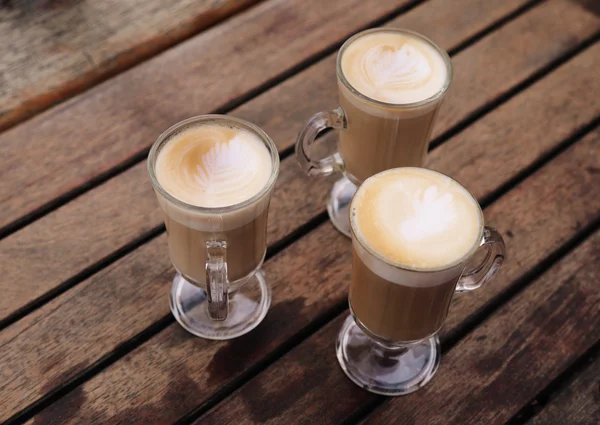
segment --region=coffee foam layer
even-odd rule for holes
[[[372,255],[357,241],[353,239],[353,247],[363,263],[375,274],[389,282],[405,286],[416,287],[420,288],[438,286],[458,277],[463,269],[463,265],[461,264],[440,271],[424,273],[422,272],[403,269],[399,269],[379,259]]]
[[[186,203],[197,206],[211,208],[231,206],[251,198],[262,190],[268,183],[272,170],[270,153],[258,136],[245,130],[217,124],[208,124],[186,129],[171,138],[160,151],[156,163],[156,176],[162,187],[174,197]]]
[[[379,255],[392,263],[418,269],[440,269],[454,264],[465,256],[478,244],[482,225],[480,209],[477,203],[465,189],[450,178],[428,170],[416,168],[400,168],[386,171],[370,178],[361,186],[352,203],[351,212],[352,225],[356,235],[368,246]]]
[[[397,104],[407,104],[421,101],[430,98],[439,92],[445,84],[448,71],[443,58],[439,52],[428,42],[410,34],[390,31],[382,31],[367,34],[355,40],[344,50],[341,60],[342,72],[350,84],[361,93],[373,99],[383,102]]]

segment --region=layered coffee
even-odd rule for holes
[[[426,157],[430,135],[440,103],[451,79],[451,65],[447,54],[425,38],[412,32],[389,29],[380,29],[364,33],[349,41],[338,57],[340,101],[347,123],[346,130],[340,133],[339,150],[344,162],[346,175],[357,184],[377,173],[392,168],[408,166],[423,166]]]
[[[228,244],[226,257],[228,280],[234,282],[251,274],[262,262],[266,248],[266,229],[270,190],[267,190],[273,175],[273,162],[270,151],[259,136],[241,127],[210,122],[189,127],[172,136],[162,147],[156,159],[155,172],[159,185],[176,200],[159,195],[159,201],[164,213],[171,259],[177,270],[190,282],[205,285],[206,241],[224,241]]]
[[[478,247],[482,237],[483,221],[481,210],[475,199],[457,182],[437,172],[420,168],[397,168],[380,173],[363,182],[352,202],[350,218],[353,236],[353,268],[350,292],[350,305],[355,316],[369,331],[386,340],[407,342],[424,339],[438,331],[445,319],[454,290],[464,268],[464,263]]]

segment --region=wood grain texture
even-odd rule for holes
[[[600,214],[600,202],[594,201],[587,213],[582,213],[586,206],[575,204],[584,195],[600,196],[600,188],[594,188],[594,174],[585,169],[600,159],[600,130],[597,130],[532,176],[485,211],[486,223],[497,227],[505,236],[508,256],[503,268],[490,285],[472,293],[455,295],[448,319],[442,331],[442,339],[483,308],[558,247],[566,235],[572,233],[582,222],[580,217],[570,217],[556,220],[556,213],[589,214],[587,221]],[[199,420],[197,424],[229,423],[234,418],[243,418],[236,423],[245,424],[265,423],[332,424],[342,423],[377,397],[353,384],[339,368],[333,343],[345,317],[346,312],[283,357]],[[497,410],[500,406],[508,408],[508,396],[513,409],[520,407],[536,394],[520,399],[504,393],[519,392],[516,388],[500,390],[494,395],[482,396],[476,388],[469,392],[467,386],[490,385],[505,365],[510,365],[502,356],[510,357],[518,348],[520,357],[528,358],[527,349],[504,345],[503,334],[513,329],[504,316],[498,323],[507,325],[501,330],[485,331],[488,339],[484,342],[469,336],[442,360],[440,371],[432,384],[414,395],[398,398],[390,409],[390,423],[415,424],[445,424],[460,412],[474,414],[478,410]],[[584,299],[575,315],[572,298],[562,309],[556,308],[562,297],[571,292],[559,290],[551,309],[544,301],[553,294],[548,276],[544,275],[526,294],[540,294],[538,298],[527,295],[508,304],[508,308],[525,309],[531,314],[538,303],[551,316],[554,308],[561,318],[543,317],[534,322],[529,319],[523,321],[532,327],[529,332],[515,333],[531,344],[547,330],[545,343],[554,342],[557,356],[564,351],[563,367],[597,339],[599,330],[593,329],[600,312],[592,310],[600,295],[594,289],[594,278],[580,284],[590,297],[578,296],[577,301]],[[527,384],[544,386],[542,378],[535,380],[536,370],[516,365],[507,370],[512,374],[508,382],[516,383],[519,374],[528,381],[513,385],[526,391]],[[599,233],[584,251],[588,269],[579,278],[598,276],[599,271],[593,264],[597,258]],[[475,344],[471,351],[483,345],[495,352],[495,356],[471,358],[459,367],[451,363],[467,355],[469,344]],[[587,265],[576,254],[565,261],[570,275]],[[581,329],[567,337],[564,332],[577,323],[581,323]],[[470,399],[486,401],[492,405],[472,407]],[[435,418],[413,418],[408,414],[439,415]],[[428,392],[442,381],[445,386],[443,391]],[[558,320],[554,328],[545,325],[549,319]],[[487,419],[468,423],[491,424]],[[564,320],[565,329],[556,328]],[[544,363],[533,356],[531,362]],[[576,279],[571,285],[576,286],[581,282]],[[559,372],[553,370],[546,379]],[[552,276],[565,274],[552,271]],[[565,335],[565,343],[558,342]],[[580,342],[570,345],[572,339]],[[489,328],[488,321],[482,329]]]
[[[81,91],[95,83],[128,67],[253,4],[259,0],[180,0],[168,2],[140,0],[127,1],[111,0],[92,1],[41,1],[13,0],[0,4],[0,39],[5,40],[0,46],[0,128],[1,130]]]
[[[586,39],[600,29],[600,19],[567,2],[550,2],[542,4],[511,22],[453,58],[455,73],[452,88],[440,112],[434,133],[438,135],[509,90],[574,46],[570,41]],[[478,130],[466,129],[460,139],[461,160],[445,171],[468,186],[469,182],[461,177],[466,174],[472,174],[475,168],[485,169],[494,168],[500,163],[514,161],[511,157],[521,146],[505,151],[504,137],[520,137],[523,143],[531,143],[531,150],[522,153],[531,160],[552,149],[555,143],[539,139],[523,129],[533,124],[543,126],[564,102],[570,106],[563,112],[569,115],[559,119],[553,128],[563,139],[569,135],[563,130],[584,126],[600,114],[600,105],[593,96],[574,95],[575,92],[585,92],[585,87],[600,88],[592,75],[584,71],[574,82],[571,74],[560,71],[561,82],[556,82],[554,75],[547,81],[542,79],[536,86],[546,86],[547,90],[539,89],[533,94],[513,99],[510,107],[500,106],[512,111],[499,122],[474,123]],[[299,197],[309,192],[298,213],[290,210],[288,215],[280,215],[269,224],[278,228],[288,227],[289,231],[323,211],[333,182],[340,176],[330,176],[325,184],[322,178],[295,178],[294,190],[284,194]],[[247,104],[232,114],[257,122],[265,128],[274,125],[280,128],[275,120],[277,110],[288,110],[293,103],[276,104],[276,108],[270,110],[267,93],[255,100],[253,114]],[[298,76],[275,88],[280,98],[294,98],[284,94],[288,83],[299,93],[305,92],[310,84],[318,84],[319,92],[326,93],[326,85],[320,85],[323,80],[316,71],[317,66],[309,70],[313,75],[304,85],[297,82]],[[323,103],[314,107],[312,111],[334,107],[335,91],[330,91],[328,101],[312,95],[307,98]],[[450,149],[455,149],[454,145],[448,143],[448,147],[440,146],[441,154],[429,154],[426,167],[437,168],[436,161]],[[497,162],[489,155],[490,161],[482,164],[478,158],[485,155],[481,151],[491,148],[497,155]],[[555,87],[573,83],[573,91],[564,98]],[[504,178],[516,175],[509,165],[501,170]],[[293,199],[282,198],[285,206],[295,209]],[[477,143],[471,137],[485,136],[485,143]],[[564,38],[555,32],[560,25]],[[472,69],[478,70],[472,76],[467,71]],[[295,161],[291,158],[283,161],[282,170],[287,161]],[[472,142],[476,144],[476,152],[472,151]],[[305,121],[312,112],[306,111]],[[290,134],[286,140],[294,141]],[[283,170],[281,178],[287,178]],[[468,173],[462,170],[469,166]],[[503,133],[496,132],[504,127]],[[538,109],[539,104],[546,106]]]
[[[600,320],[600,292],[596,289],[600,278],[600,270],[597,266],[600,255],[600,233],[596,233],[574,252],[562,261],[548,273],[544,274],[530,287],[452,349],[446,358],[444,367],[435,381],[422,392],[404,400],[392,399],[363,423],[385,425],[397,423],[400,414],[404,423],[487,424],[492,425],[504,423],[600,338],[600,329],[597,325]],[[599,417],[587,416],[585,424],[594,424]]]
[[[0,287],[6,287],[10,296],[0,301],[0,317],[5,317],[154,227],[160,225],[162,219],[146,174],[145,164],[140,164],[0,242],[0,261],[12,264],[0,278]],[[479,84],[474,90],[466,73],[458,72],[454,82],[456,89],[446,102],[446,111],[460,111],[462,115],[452,112],[454,121],[466,117],[499,94],[512,87],[592,33],[600,23],[598,19],[564,1],[553,1],[527,13],[459,55],[454,60],[456,69],[469,69],[479,63],[503,72],[480,72],[487,77],[478,77]],[[232,114],[258,122],[283,149],[290,147],[293,139],[290,133],[301,127],[309,113],[306,104],[315,111],[325,103],[335,104],[335,77],[331,80],[318,72],[324,67],[333,73],[334,66],[328,59],[238,108]],[[331,176],[327,180],[306,178],[292,157],[283,160],[269,219],[269,242],[276,242],[322,211],[332,183],[338,176]],[[576,102],[561,121],[572,131],[571,122],[579,126],[585,124],[600,112],[593,90],[582,90],[583,85],[600,88],[599,83],[583,75],[571,89],[584,94],[575,96],[561,92],[560,103],[569,95],[568,102]],[[431,28],[443,40],[451,40],[454,44],[442,44],[450,49],[480,29],[481,19],[473,19],[474,27],[456,26],[442,34],[434,21]],[[426,10],[441,5],[432,1],[416,8],[393,24],[410,27],[408,17],[415,15],[418,29],[428,32],[421,22]],[[539,41],[535,45],[538,52],[537,59],[522,60],[523,56],[531,57],[531,51],[521,48],[523,32],[528,40],[533,37],[529,28],[534,28]],[[447,9],[446,19],[460,21],[463,12],[447,3]],[[291,102],[304,94],[312,84],[321,89],[305,97],[307,102]],[[537,143],[530,157],[535,157],[554,144]],[[442,116],[438,131],[446,131],[453,121]],[[503,43],[513,46],[515,51],[520,49],[521,55],[510,54]],[[470,158],[467,154],[461,164],[450,172],[459,173],[464,161]],[[564,26],[558,35],[550,36],[560,24]],[[122,208],[133,199],[137,201],[129,208]],[[562,138],[568,134],[558,130],[557,137]],[[514,170],[507,169],[506,176],[514,175]],[[522,113],[516,112],[506,122],[513,119]],[[490,12],[489,1],[483,12]],[[23,284],[16,286],[11,283],[18,280]],[[546,117],[534,116],[535,121]],[[329,85],[333,90],[324,90]]]
[[[59,195],[69,191],[147,149],[163,130],[180,120],[219,109],[278,77],[377,19],[407,4],[413,0],[385,0],[369,3],[359,0],[332,0],[327,2],[327,13],[323,13],[321,0],[288,1],[284,0],[271,0],[253,7],[165,52],[4,133],[0,138],[0,201],[4,207],[0,210],[0,227],[39,208]]]
[[[100,415],[105,423],[127,422],[128,417],[143,417],[150,421],[169,422],[206,400],[216,390],[242,373],[332,309],[344,303],[350,271],[349,242],[326,223],[296,242],[266,263],[265,268],[273,288],[273,304],[264,322],[251,334],[230,342],[217,343],[191,338],[176,323],[62,399],[56,408],[71,412],[63,423],[87,422]],[[448,324],[451,329],[488,303],[600,214],[600,186],[591,184],[593,168],[597,160],[600,134],[598,130],[583,143],[579,143],[533,178],[528,180],[486,211],[486,222],[505,232],[510,258],[500,276],[488,290],[456,298]],[[139,314],[131,315],[136,303],[122,307],[127,298],[122,293],[121,286],[131,287],[131,281],[118,279],[122,267],[158,260],[167,266],[168,260],[149,257],[140,249],[109,268],[105,273],[113,278],[95,277],[75,288],[88,294],[69,305],[85,307],[87,297],[98,302],[98,317],[88,319],[103,324],[91,332],[107,344],[116,344],[140,330],[142,325],[167,313],[165,299],[151,307],[148,303]],[[11,357],[4,362],[8,375],[4,381],[13,382],[18,377],[23,387],[37,386],[41,379],[46,382],[49,376],[58,376],[66,370],[81,370],[103,353],[96,351],[96,344],[80,344],[85,355],[61,360],[47,373],[40,376],[39,371],[23,374],[29,363],[41,364],[54,350],[48,345],[43,352],[30,353],[26,359],[21,347],[24,341],[34,341],[51,330],[59,335],[78,312],[59,308],[60,297],[41,309],[39,322],[14,336],[1,350]],[[548,90],[570,92],[571,86],[562,84],[562,75],[595,75],[596,51],[588,51],[559,71],[553,81],[561,85],[539,85],[522,94]],[[483,173],[478,169],[465,176],[471,190],[480,192],[479,185],[493,188],[503,184],[500,166]],[[166,299],[169,273],[148,280],[138,279],[137,295],[145,300],[162,291]],[[513,167],[523,160],[525,164],[533,159],[519,152],[519,147],[527,147],[515,136],[502,145],[515,153],[507,166]],[[438,159],[438,168],[443,170],[458,161],[463,152],[450,150]],[[493,122],[513,113],[509,104],[489,115],[482,121]],[[76,332],[90,333],[90,329],[71,328],[70,341],[52,340],[57,345],[77,342]],[[545,128],[532,120],[531,127],[521,129],[526,133],[545,134]],[[10,407],[24,396],[15,388],[6,388],[13,397],[5,403]],[[54,415],[42,413],[37,419],[38,424],[55,423]],[[153,242],[142,249],[167,251],[161,236],[161,246],[155,250]],[[309,391],[326,400],[329,390],[323,394],[313,387]],[[106,288],[101,287],[102,278],[116,283]],[[563,109],[552,107],[559,123]],[[311,380],[316,386],[325,382],[325,376]],[[548,103],[532,104],[531,109],[545,108]],[[447,143],[460,143],[462,134]],[[471,136],[474,145],[484,139]],[[528,213],[535,209],[539,212],[535,217]],[[506,129],[497,126],[499,136]],[[42,394],[48,387],[34,390]],[[171,402],[179,395],[177,405]],[[490,156],[499,154],[491,149]],[[554,219],[559,213],[562,220]],[[34,399],[35,392],[27,395]]]
[[[303,72],[289,79],[232,112],[232,114],[248,120],[281,136],[274,141],[282,148],[292,146],[299,131],[311,115],[318,111],[333,109],[338,106],[335,64],[337,54],[332,54]],[[410,29],[425,34],[446,50],[452,50],[474,35],[523,6],[527,2],[521,1],[492,2],[477,0],[469,0],[461,1],[461,7],[457,8],[453,3],[446,0],[430,0],[425,3],[389,22],[385,26]],[[557,34],[562,40],[556,44],[545,44],[551,41],[539,36],[535,43],[541,43],[541,55],[520,68],[521,59],[511,55],[502,58],[508,62],[505,66],[511,70],[506,81],[495,81],[491,84],[483,84],[477,88],[485,93],[500,93],[520,79],[518,75],[528,75],[548,61],[550,57],[555,57],[571,46],[568,39],[576,43],[587,37],[600,23],[579,8],[574,8],[565,3],[563,6],[553,6],[546,13],[549,20],[555,15],[554,8],[558,7],[570,14],[577,20],[582,19],[581,28],[578,23],[572,27],[567,23],[563,29],[570,35],[565,38]],[[462,73],[455,76],[451,86],[465,85]],[[437,124],[434,130],[436,135],[448,129],[445,125]],[[543,26],[544,19],[539,15],[530,19],[538,22],[535,26]],[[482,77],[491,79],[499,77],[488,72],[482,72]],[[507,30],[512,39],[519,36],[513,29]],[[486,58],[487,64],[500,65],[492,58]],[[464,65],[454,60],[455,72]],[[462,93],[461,89],[452,88],[452,92]],[[285,116],[281,116],[281,111],[289,111]],[[479,53],[484,53],[488,49],[482,48]],[[493,98],[489,96],[484,100],[488,101]],[[450,96],[445,102],[452,101]],[[559,21],[559,26],[566,23]]]
[[[600,421],[600,357],[590,362],[578,375],[578,377],[559,393],[556,398],[543,408],[544,409],[526,424],[531,425],[591,425]],[[600,253],[597,253],[596,261],[600,260]],[[600,241],[596,240],[596,242],[600,247]]]

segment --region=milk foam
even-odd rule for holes
[[[471,251],[479,243],[482,224],[480,208],[470,194],[461,186],[451,179],[433,171],[416,168],[401,168],[386,171],[370,178],[361,186],[352,203],[351,211],[353,228],[360,239],[375,252],[392,263],[419,269],[437,269],[453,265]]]
[[[447,67],[441,54],[428,42],[410,34],[382,30],[381,32],[371,33],[365,35],[352,42],[344,51],[341,60],[342,72],[350,84],[361,93],[373,99],[386,103],[403,104],[418,102],[429,98],[441,91],[446,81],[447,73]]]
[[[161,150],[156,161],[156,176],[162,187],[170,194],[183,202],[202,207],[225,207],[245,201],[258,193],[267,185],[272,171],[271,158],[268,150],[257,136],[245,130],[216,124],[208,124],[190,128],[172,137]]]

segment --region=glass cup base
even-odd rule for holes
[[[234,292],[229,293],[229,308],[227,320],[221,321],[214,321],[209,318],[207,304],[207,294],[205,290],[190,283],[179,272],[175,275],[171,289],[170,306],[172,313],[181,326],[189,332],[199,337],[214,340],[226,340],[238,337],[247,333],[259,325],[266,315],[271,303],[271,290],[261,269],[246,282]]]
[[[432,379],[438,368],[441,356],[439,338],[435,336],[416,343],[405,348],[389,349],[379,344],[364,333],[355,322],[352,316],[349,316],[344,323],[336,341],[336,351],[339,364],[348,377],[357,385],[370,392],[387,396],[397,396],[412,393],[425,385]]]
[[[341,233],[350,238],[351,236],[349,213],[350,204],[354,195],[357,190],[357,186],[350,181],[346,176],[334,183],[327,205],[329,216],[333,224]]]

